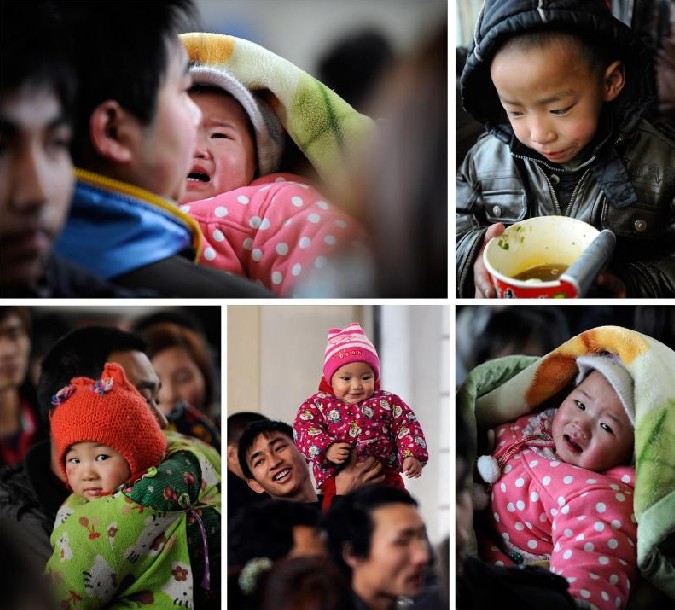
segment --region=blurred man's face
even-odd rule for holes
[[[18,389],[23,382],[25,378],[29,361],[30,341],[19,314],[11,313],[0,322],[0,392],[12,389]]]

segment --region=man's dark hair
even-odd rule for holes
[[[351,580],[351,569],[345,561],[343,554],[347,548],[355,557],[366,559],[370,554],[373,533],[375,525],[372,514],[377,508],[397,504],[402,504],[412,506],[417,506],[417,502],[406,490],[384,485],[369,485],[357,489],[344,496],[337,496],[325,516],[323,523],[327,533],[327,544],[329,555],[333,561],[347,577]]]
[[[58,6],[69,29],[75,47],[73,59],[81,85],[78,97],[78,110],[75,125],[73,157],[75,163],[80,166],[89,147],[89,123],[92,111],[105,100],[115,100],[144,126],[152,123],[158,104],[158,95],[168,68],[171,49],[181,44],[177,34],[190,30],[198,32],[197,10],[192,0],[117,0],[113,2],[83,2],[79,0],[59,0]]]
[[[261,421],[266,421],[269,419],[264,415],[258,412],[244,411],[240,411],[229,415],[227,419],[227,445],[238,445],[243,434],[247,427],[253,423]]]
[[[60,389],[68,385],[73,377],[83,376],[93,378],[99,377],[108,358],[114,352],[145,352],[145,344],[140,337],[114,327],[98,326],[87,326],[70,332],[58,341],[44,357],[37,390],[38,407],[45,416],[52,408],[51,399]]]
[[[0,53],[0,91],[4,94],[10,91],[15,91],[24,86],[53,90],[59,100],[65,118],[72,119],[76,84],[75,71],[69,56],[63,25],[56,11],[56,3],[44,0],[3,0],[0,10],[0,41],[2,41],[2,53]]]
[[[251,559],[258,557],[266,557],[274,561],[287,556],[293,548],[293,528],[300,526],[318,528],[320,520],[320,511],[316,506],[297,500],[272,499],[250,506],[245,510],[239,511],[228,527],[228,566],[233,567],[242,567]]]
[[[247,461],[247,455],[256,440],[261,434],[268,438],[275,433],[281,433],[289,437],[292,443],[294,438],[292,427],[285,422],[269,420],[265,420],[252,423],[244,431],[239,441],[238,450],[238,457],[243,475],[248,479],[254,478]]]

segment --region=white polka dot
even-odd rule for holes
[[[219,206],[215,208],[214,213],[215,216],[221,218],[228,215],[229,213],[228,209],[227,208],[222,206]]]
[[[300,274],[302,270],[302,265],[299,263],[294,264],[292,270],[292,274],[295,278],[296,277]]]
[[[262,258],[262,250],[257,248],[252,250],[252,259],[255,261],[260,261]]]
[[[301,207],[305,204],[302,198],[298,196],[294,196],[291,200],[292,204],[296,207]]]
[[[588,590],[582,589],[580,591],[581,598],[582,596],[584,599],[588,599],[591,597],[591,593]]]
[[[520,500],[519,499],[516,503],[516,506],[519,511],[523,511],[525,509],[525,505],[524,501]]]
[[[596,480],[592,478],[590,478],[585,481],[589,484],[595,484],[596,482]]]
[[[188,205],[183,205],[178,208],[182,211],[182,212],[187,213],[190,211],[190,206]]]
[[[500,488],[503,493],[507,492],[506,491],[506,487],[505,483],[502,482],[500,485]]]
[[[307,218],[309,222],[315,224],[319,223],[321,219],[320,215],[313,213],[309,214]]]
[[[260,226],[260,230],[265,230],[269,228],[270,227],[270,223],[269,219],[264,219],[261,224]]]
[[[525,527],[523,523],[519,522],[516,522],[514,525],[515,529],[519,531],[523,531]]]
[[[528,521],[526,521],[525,524],[528,529],[532,529],[532,524]]]
[[[566,505],[561,508],[561,513],[564,514],[568,514],[570,509],[569,505]]]
[[[631,482],[631,477],[628,475],[624,475],[621,477],[621,481],[628,484]]]
[[[621,597],[617,596],[614,603],[615,607],[618,608],[622,605],[622,601]]]
[[[589,577],[593,580],[599,580],[600,578],[600,576],[594,573],[590,572],[589,573]]]
[[[221,242],[225,240],[225,236],[221,230],[215,229],[212,234],[214,240],[218,242]]]
[[[624,502],[625,500],[625,495],[622,493],[619,493],[615,494],[616,499],[620,502]]]
[[[576,582],[577,578],[575,577],[567,577],[566,580],[571,584],[575,582]]]
[[[204,252],[203,257],[208,261],[213,261],[216,257],[216,252],[213,248],[207,247]]]
[[[337,241],[337,239],[332,235],[326,235],[323,240],[327,245],[334,245]]]
[[[311,238],[304,236],[306,237],[302,237],[299,241],[299,246],[301,249],[305,249],[309,248],[311,242]]]
[[[280,176],[276,178],[275,177],[275,182],[278,183],[286,182],[286,178]]]
[[[572,556],[572,551],[568,549],[563,554],[563,558],[566,559],[566,560],[571,558]]]
[[[249,250],[252,248],[253,242],[253,238],[249,238],[246,238],[243,243],[243,248],[247,250]]]
[[[510,539],[509,533],[505,532],[503,533],[502,534],[502,538],[507,541],[511,540]]]
[[[554,460],[552,462],[551,460],[550,466],[551,468],[555,468],[559,466],[561,462]]]
[[[605,512],[606,508],[606,506],[604,503],[600,502],[595,505],[595,510],[600,513],[601,513]]]
[[[602,522],[597,521],[596,523],[595,521],[594,527],[595,531],[600,532],[604,530],[605,526],[606,525]]]
[[[237,197],[237,201],[241,204],[243,205],[247,205],[250,201],[250,200],[247,196],[243,195],[241,195]]]
[[[292,224],[293,220],[294,219],[290,218],[286,220],[285,220],[282,226],[285,227],[286,227]]]
[[[619,579],[618,575],[615,574],[611,574],[609,578],[609,582],[614,585],[618,584],[619,580]]]
[[[493,516],[496,522],[499,522],[500,520],[499,515],[496,511],[495,513],[494,511]]]
[[[539,497],[539,494],[535,491],[536,492],[532,492],[530,496],[531,501],[534,502],[538,501]]]
[[[563,483],[567,484],[571,484],[574,480],[575,479],[571,476],[565,476],[563,479]]]
[[[273,285],[277,285],[281,284],[283,278],[281,273],[277,271],[276,271],[272,273],[271,278]]]
[[[339,227],[340,228],[345,228],[349,225],[348,224],[345,220],[341,219],[339,219],[335,221],[335,225]]]
[[[607,542],[607,546],[611,549],[613,550],[617,548],[619,544],[617,540],[612,538]]]
[[[510,464],[508,464],[504,467],[503,472],[503,473],[507,474],[508,473],[512,470],[512,465]]]
[[[609,595],[604,591],[603,590],[600,594],[602,599],[605,601],[608,601],[609,599]]]
[[[315,259],[314,263],[315,267],[320,269],[321,268],[325,267],[325,266],[327,262],[325,257],[321,256],[320,256]]]
[[[620,487],[619,485],[612,483],[614,484],[610,484],[610,488],[614,491],[619,491]]]
[[[538,464],[538,460],[532,460],[529,464],[529,466],[533,468],[537,466]]]
[[[254,229],[258,229],[260,226],[262,222],[261,218],[257,216],[253,216],[249,221],[249,226]]]
[[[560,506],[564,506],[566,501],[564,497],[560,496],[557,500],[558,505]]]
[[[584,551],[586,552],[590,552],[594,551],[595,547],[593,543],[589,542],[586,542],[583,547]]]
[[[568,537],[572,537],[573,535],[573,531],[569,528],[565,528],[563,534]]]
[[[608,557],[604,556],[600,556],[598,560],[598,562],[602,565],[607,565],[609,562],[610,561]]]
[[[548,486],[549,485],[551,481],[551,477],[549,476],[544,476],[542,480],[542,482],[544,486]]]
[[[575,540],[580,541],[584,540],[585,539],[585,535],[582,533],[575,538]]]
[[[533,539],[532,539],[527,542],[527,546],[531,549],[535,549],[538,545],[537,541]]]
[[[283,242],[281,242],[276,245],[276,250],[277,254],[282,255],[286,255],[288,252],[288,247],[287,243]]]
[[[515,507],[513,503],[509,502],[506,507],[508,512],[515,512]]]
[[[329,205],[327,202],[323,201],[317,201],[316,204],[318,207],[324,210],[328,210],[329,209]]]
[[[585,520],[586,516],[584,515],[580,515],[582,516],[578,516],[577,519],[578,521],[582,521]]]
[[[505,429],[503,428],[499,430],[497,434],[498,437],[503,435],[505,433]]]
[[[616,520],[612,520],[611,524],[613,528],[617,529],[621,527],[621,523],[620,521],[615,519]]]
[[[548,519],[546,513],[541,512],[539,516],[539,521],[542,522],[546,522]]]
[[[556,509],[551,509],[550,512],[553,517],[557,516],[558,512],[558,510]]]
[[[522,488],[525,483],[524,479],[521,477],[522,478],[518,478],[515,482],[515,486],[518,488]]]

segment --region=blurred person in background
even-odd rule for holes
[[[160,379],[159,406],[166,416],[170,426],[180,432],[200,439],[220,449],[220,434],[216,425],[208,415],[214,410],[214,368],[206,341],[196,332],[186,327],[168,322],[162,322],[146,326],[141,334],[147,345],[147,354]]]
[[[31,347],[31,321],[28,309],[24,307],[0,307],[0,466],[18,464],[22,462],[28,449],[38,436],[39,424],[35,400],[35,390],[28,377],[28,370]]]

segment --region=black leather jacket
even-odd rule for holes
[[[487,226],[501,221],[508,225],[526,218],[545,215],[565,215],[583,220],[599,229],[609,228],[617,235],[617,246],[609,270],[623,280],[629,297],[675,297],[675,143],[643,118],[654,101],[652,82],[645,68],[651,59],[649,53],[625,26],[611,16],[603,0],[547,0],[542,5],[536,0],[486,0],[461,79],[463,102],[466,109],[485,124],[488,131],[468,153],[457,174],[456,259],[458,297],[474,297],[473,266],[481,246]],[[491,58],[504,39],[542,24],[542,13],[548,23],[573,24],[578,28],[592,28],[597,36],[621,49],[626,73],[626,85],[619,98],[605,108],[605,128],[590,145],[584,163],[578,168],[574,196],[564,208],[558,203],[551,177],[569,171],[546,160],[516,140],[489,77]]]

